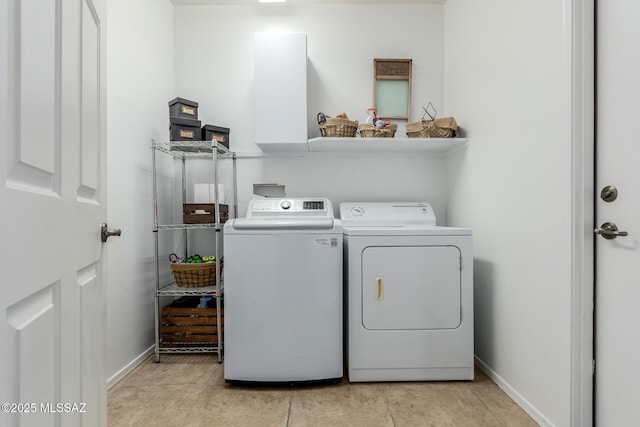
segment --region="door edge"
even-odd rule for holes
[[[594,321],[593,315],[594,305],[594,240],[592,231],[594,222],[595,134],[595,0],[567,0],[571,32],[571,68],[572,90],[571,98],[572,124],[572,163],[571,178],[572,182],[571,231],[571,318],[570,426],[584,426],[593,425],[594,401],[593,365]]]

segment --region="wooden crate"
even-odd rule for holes
[[[215,203],[205,203],[203,204],[183,204],[183,222],[186,224],[194,224],[215,223]],[[220,210],[220,222],[223,223],[227,221],[228,217],[228,205],[224,204],[219,204]]]
[[[224,321],[222,316],[220,329],[217,324],[217,308],[181,307],[174,307],[170,305],[162,308],[162,341],[166,343],[217,343],[219,329],[224,333]],[[224,315],[224,308],[220,314]]]

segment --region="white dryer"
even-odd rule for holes
[[[340,204],[341,218],[343,222],[345,273],[346,349],[348,376],[351,382],[371,381],[470,380],[474,379],[473,310],[473,276],[472,231],[465,228],[438,227],[432,207],[427,203],[366,203],[357,202]]]

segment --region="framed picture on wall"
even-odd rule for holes
[[[409,119],[410,115],[412,76],[412,59],[386,59],[374,58],[374,103],[378,117],[388,119]]]

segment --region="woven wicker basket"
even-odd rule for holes
[[[397,129],[397,124],[392,124],[388,125],[381,129],[372,124],[362,124],[357,128],[362,138],[393,138]]]
[[[358,122],[351,121],[347,119],[339,118],[327,118],[324,122],[319,125],[321,136],[326,137],[355,137],[358,127]]]
[[[171,262],[170,265],[176,285],[182,287],[202,287],[215,285],[216,273],[216,262],[194,263],[179,263]]]
[[[406,128],[406,133],[409,138],[451,138],[456,136],[457,132],[457,124],[455,118],[451,117],[446,117],[433,120],[425,120],[417,122],[407,123]]]

